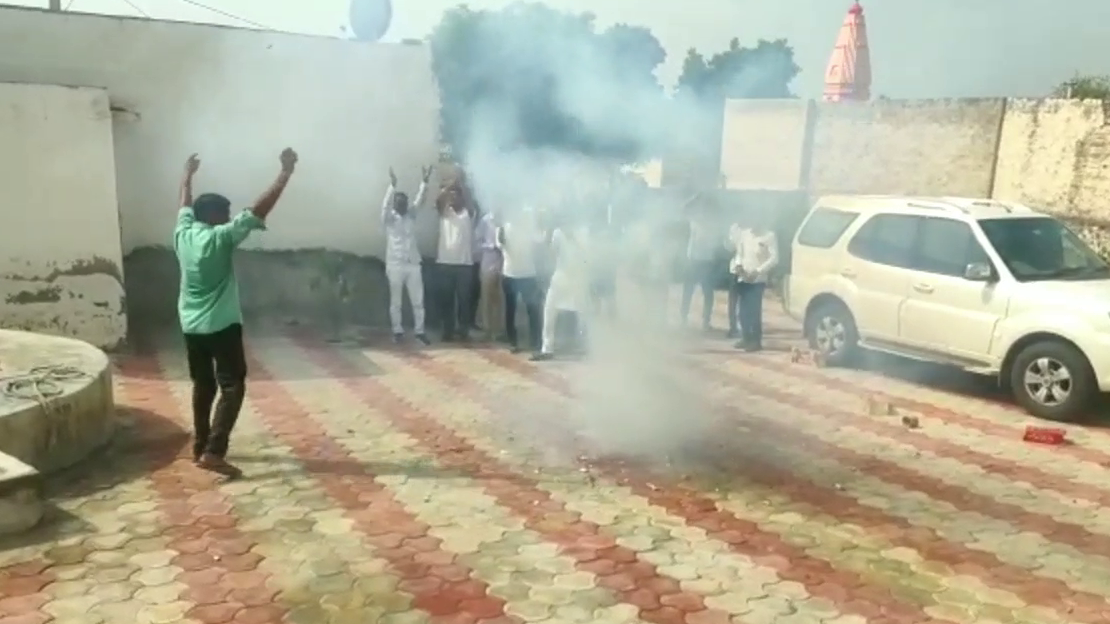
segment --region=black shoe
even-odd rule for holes
[[[469,333],[463,332],[458,337],[458,341],[462,343],[471,343],[471,337]]]
[[[393,341],[395,344],[399,344],[403,341],[404,337],[403,333],[394,333],[392,337]]]
[[[455,341],[455,335],[450,333],[445,333],[442,337],[442,342],[446,343],[450,343]]]
[[[509,346],[509,348],[510,352],[516,354],[521,352],[522,350],[516,343],[512,343],[510,342],[508,346]]]
[[[534,354],[530,359],[531,361],[536,362],[540,362],[552,360],[554,358],[554,354],[548,353],[539,352]]]
[[[200,468],[226,477],[230,479],[236,479],[242,476],[242,471],[237,467],[227,462],[224,458],[208,453],[204,453],[198,460],[196,465]]]
[[[423,345],[428,347],[431,343],[431,342],[425,333],[415,334],[415,339]]]
[[[736,329],[730,329],[726,336],[729,339],[736,339],[740,337],[740,332]]]

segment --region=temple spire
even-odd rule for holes
[[[871,69],[865,20],[863,8],[857,0],[849,10],[842,24],[826,70],[823,100],[831,102],[840,101],[865,101],[871,98]]]

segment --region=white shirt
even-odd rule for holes
[[[750,283],[765,283],[769,277],[769,272],[777,266],[779,258],[777,240],[773,231],[768,230],[757,233],[755,230],[734,225],[730,230],[730,241],[734,247],[735,254],[730,263],[730,272],[738,276],[738,281]]]
[[[456,265],[474,265],[474,225],[471,214],[466,211],[456,212],[452,207],[448,206],[443,211],[440,217],[437,253],[437,262],[441,264]]]
[[[555,308],[561,310],[582,311],[588,296],[589,278],[589,260],[586,254],[587,234],[583,228],[579,228],[570,234],[561,229],[554,231],[552,239],[552,246],[555,258],[555,267],[547,294],[547,301]]]
[[[423,203],[426,190],[426,184],[422,182],[418,190],[415,201],[411,203],[408,211],[403,215],[396,212],[393,207],[396,190],[392,183],[388,188],[382,206],[382,220],[386,234],[386,264],[420,264],[421,256],[417,245],[414,208],[420,207]]]
[[[497,234],[498,245],[503,255],[503,276],[511,278],[531,278],[537,276],[537,247],[542,241],[542,236],[533,219],[526,217],[516,218],[499,228]]]

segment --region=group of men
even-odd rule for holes
[[[568,312],[580,325],[586,312],[614,316],[617,266],[625,262],[652,264],[652,255],[667,259],[663,230],[651,230],[651,223],[666,223],[668,219],[643,219],[649,230],[642,245],[627,242],[613,224],[611,207],[570,206],[541,226],[536,210],[526,204],[514,210],[484,211],[473,201],[462,177],[443,188],[437,201],[438,239],[433,275],[439,286],[432,289],[443,322],[443,341],[466,340],[480,318],[487,339],[493,340],[504,325],[504,338],[514,350],[520,350],[516,320],[518,301],[526,307],[533,359],[540,362],[554,357],[557,319]],[[724,229],[711,201],[700,194],[685,204],[685,255],[680,259],[683,287],[681,317],[686,322],[695,286],[703,290],[703,328],[709,329],[714,297],[723,268],[728,271],[729,335],[740,339],[736,346],[750,352],[762,349],[762,299],[767,283],[779,260],[778,247],[773,230],[758,223],[734,224]],[[427,345],[420,250],[417,246],[414,207],[419,208],[425,200],[431,168],[424,169],[414,204],[398,188],[393,170],[381,211],[387,239],[386,267],[390,291],[390,317],[395,342],[403,341],[402,298],[406,291],[413,308],[415,339]],[[664,292],[671,278],[665,263],[644,280],[661,285]],[[721,266],[722,251],[728,254],[727,268]]]
[[[525,204],[500,214],[479,209],[462,176],[442,189],[435,200],[438,226],[433,292],[446,342],[469,340],[479,316],[488,340],[502,337],[514,351],[522,350],[516,321],[518,305],[523,302],[527,318],[529,348],[537,362],[552,359],[556,353],[557,319],[568,312],[581,328],[588,313],[615,315],[617,266],[630,257],[643,284],[664,295],[670,280],[665,228],[646,220],[640,245],[633,245],[613,226],[611,210],[563,210],[554,219]],[[229,439],[245,396],[247,371],[239,295],[232,262],[233,251],[254,231],[265,229],[265,222],[295,171],[298,155],[288,148],[281,153],[279,176],[251,207],[232,218],[228,198],[211,192],[193,198],[192,181],[201,164],[196,154],[186,161],[173,244],[181,272],[178,309],[193,387],[192,400],[195,433],[193,460],[199,467],[234,478],[241,472],[226,460]],[[686,253],[682,259],[684,278],[682,317],[687,317],[694,287],[700,284],[704,294],[703,325],[708,328],[716,283],[718,251],[731,246],[729,301],[730,334],[742,338],[737,346],[749,351],[761,349],[763,290],[779,256],[773,231],[757,226],[732,225],[726,238],[717,237],[709,204],[699,200],[688,204]],[[412,308],[415,340],[430,345],[426,329],[422,259],[417,243],[416,211],[425,203],[432,167],[422,169],[420,186],[413,200],[399,190],[393,170],[380,211],[386,235],[385,267],[389,289],[389,313],[394,340],[403,342],[402,297],[407,292]],[[631,245],[638,253],[623,254]]]

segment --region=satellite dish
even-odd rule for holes
[[[352,31],[356,39],[362,41],[378,41],[388,31],[392,17],[392,7],[391,0],[350,0],[349,17]]]

